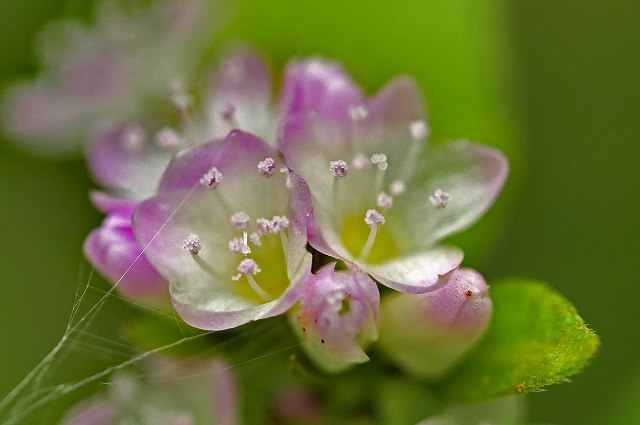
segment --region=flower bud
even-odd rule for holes
[[[149,262],[144,254],[133,233],[131,218],[134,203],[116,199],[108,199],[100,196],[93,200],[101,205],[98,207],[108,214],[101,226],[90,233],[84,243],[84,251],[87,258],[103,276],[115,285],[117,290],[127,297],[147,305],[164,308],[169,306],[168,284]]]
[[[440,289],[428,293],[415,295],[399,293],[385,299],[381,308],[381,325],[379,345],[391,360],[411,374],[427,378],[436,378],[450,370],[481,338],[488,326],[492,310],[492,304],[488,294],[489,288],[480,273],[470,269],[457,269],[441,277],[445,281]]]
[[[305,290],[300,300],[300,306],[296,315],[291,316],[291,322],[295,331],[303,342],[303,347],[310,358],[320,367],[330,372],[338,372],[354,364],[365,362],[369,359],[364,350],[369,344],[377,339],[377,328],[379,304],[379,293],[376,285],[364,272],[353,270],[336,272],[334,263],[321,269],[307,281]]]

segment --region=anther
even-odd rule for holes
[[[353,166],[356,170],[361,171],[369,169],[371,164],[369,158],[365,155],[362,153],[357,153],[354,157],[352,161]]]
[[[243,211],[240,211],[233,213],[230,218],[230,221],[233,226],[236,230],[242,230],[246,228],[248,223],[250,219],[249,215],[245,212]]]
[[[393,198],[386,193],[384,192],[380,192],[377,196],[376,202],[378,207],[384,210],[389,210],[393,205]]]
[[[240,254],[247,255],[251,253],[251,249],[248,244],[247,233],[243,231],[243,238],[237,237],[229,241],[228,246],[230,251],[235,254]]]
[[[261,246],[261,242],[259,234],[256,232],[252,232],[249,236],[249,240],[255,245],[257,246]]]
[[[265,218],[261,217],[256,220],[256,227],[259,234],[265,235],[271,233],[271,221]]]
[[[440,189],[436,189],[433,195],[429,197],[430,202],[438,209],[442,209],[446,207],[448,203],[452,198],[448,193]]]
[[[186,111],[191,101],[191,97],[187,91],[185,85],[183,81],[179,79],[174,79],[169,82],[168,88],[170,99],[175,108],[182,112]]]
[[[191,233],[182,243],[182,248],[189,251],[193,255],[197,255],[200,251],[202,247],[198,235]]]
[[[293,184],[291,178],[291,174],[289,168],[285,166],[281,166],[279,170],[282,174],[286,176],[285,183],[285,184],[288,189],[292,189],[293,188]]]
[[[385,219],[384,216],[374,209],[371,209],[366,212],[364,220],[366,224],[371,228],[370,233],[360,253],[359,258],[361,261],[365,261],[370,254],[374,244],[377,233],[377,226],[385,223]]]
[[[287,217],[285,216],[281,216],[275,215],[272,219],[270,223],[270,229],[271,233],[278,233],[282,231],[289,226],[289,221]]]
[[[367,225],[371,228],[375,227],[376,225],[380,225],[385,223],[385,219],[384,216],[374,209],[370,209],[366,212],[364,220]]]
[[[164,127],[155,134],[155,140],[157,145],[163,148],[174,148],[184,146],[185,142],[184,138],[179,135],[176,131],[169,127]]]
[[[138,124],[130,124],[125,128],[123,133],[121,137],[121,142],[126,149],[131,152],[136,152],[142,149],[146,141],[147,137],[146,133],[143,127]]]
[[[394,180],[390,185],[389,189],[392,195],[394,196],[398,196],[402,194],[406,191],[406,186],[404,182],[400,180]]]
[[[420,119],[412,122],[409,125],[409,129],[413,140],[418,141],[424,141],[429,134],[429,129],[425,121]]]
[[[216,167],[212,167],[201,177],[200,182],[202,186],[207,187],[213,189],[219,185],[223,178],[222,174]]]
[[[342,178],[346,176],[348,172],[348,167],[347,163],[343,160],[333,160],[335,161],[330,161],[329,166],[331,172],[335,178]]]
[[[268,157],[263,160],[259,162],[257,166],[259,171],[261,175],[267,178],[271,178],[273,175],[275,171],[276,167],[275,161],[272,157]]]
[[[364,105],[360,104],[358,105],[353,105],[348,108],[348,114],[352,121],[357,122],[366,120],[369,115],[369,111]]]
[[[237,268],[238,274],[232,277],[233,280],[239,280],[242,276],[255,275],[261,272],[261,270],[255,260],[251,259],[243,259],[240,263]]]

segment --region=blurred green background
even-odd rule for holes
[[[323,1],[245,0],[237,3],[222,40],[249,40],[266,51],[277,70],[293,55],[321,54],[342,61],[371,92],[395,74],[412,73],[424,89],[436,141],[463,136],[505,149],[512,162],[511,181],[495,209],[475,229],[456,239],[467,251],[466,264],[479,268],[490,280],[506,276],[524,276],[549,282],[569,298],[602,338],[602,349],[590,366],[571,383],[553,387],[547,392],[527,396],[531,422],[563,424],[628,424],[639,423],[640,356],[640,309],[635,306],[640,295],[635,268],[640,251],[640,211],[638,207],[640,144],[640,2],[633,0],[607,2],[592,0],[485,0]],[[57,343],[67,322],[78,280],[87,281],[89,269],[82,259],[81,244],[88,231],[99,223],[100,217],[87,202],[87,191],[93,186],[81,160],[48,161],[29,156],[4,140],[0,141],[0,276],[3,291],[0,324],[0,395],[6,394]],[[89,16],[93,0],[0,0],[2,39],[0,46],[0,78],[4,83],[38,69],[31,45],[39,28],[53,16]],[[97,341],[90,347],[77,346],[60,375],[75,378],[96,370],[114,359],[99,348],[110,347]],[[134,311],[122,303],[110,302],[95,323],[93,332],[115,339],[119,325]]]

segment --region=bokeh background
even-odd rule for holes
[[[640,315],[637,265],[640,254],[640,166],[640,2],[633,0],[609,2],[594,0],[467,0],[325,1],[244,0],[234,3],[220,43],[235,39],[253,42],[270,56],[277,71],[290,56],[320,54],[342,61],[371,92],[396,73],[414,74],[425,92],[435,141],[464,137],[501,147],[511,158],[512,172],[507,190],[494,209],[477,227],[456,239],[467,251],[466,264],[479,268],[491,281],[506,276],[524,276],[548,282],[568,297],[602,338],[602,349],[589,367],[572,381],[526,397],[531,422],[562,424],[640,424]],[[25,153],[4,138],[0,142],[0,276],[2,299],[0,311],[0,395],[6,394],[57,343],[67,322],[78,281],[85,282],[90,271],[81,254],[82,239],[101,219],[88,203],[87,192],[94,186],[80,158],[49,161]],[[38,69],[31,44],[39,28],[53,17],[68,16],[89,17],[94,0],[0,0],[0,79],[3,85]],[[81,377],[110,363],[109,345],[94,341],[74,348],[59,377]],[[116,299],[109,303],[94,322],[92,333],[116,339],[120,325],[137,311]],[[75,360],[75,350],[84,355]]]

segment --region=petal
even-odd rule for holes
[[[362,90],[354,83],[341,66],[334,62],[316,58],[304,60],[296,60],[289,63],[286,68],[280,102],[280,115],[285,117],[309,111],[313,111],[319,115],[341,120],[348,120],[348,108],[364,101]]]
[[[119,124],[111,126],[96,136],[90,146],[88,154],[90,168],[95,178],[105,186],[130,198],[141,200],[155,194],[157,184],[171,156],[169,152],[162,150],[151,142],[146,130],[137,124]]]
[[[96,397],[82,403],[71,411],[61,422],[64,425],[109,425],[114,423],[118,416],[118,409],[115,403],[105,397]]]
[[[508,172],[508,162],[500,151],[486,146],[464,142],[457,142],[435,147],[424,156],[421,169],[413,180],[409,183],[406,196],[399,197],[394,207],[402,213],[397,214],[402,218],[402,224],[411,230],[417,246],[428,247],[447,236],[465,229],[478,220],[493,203],[504,185]],[[444,208],[438,208],[428,199],[441,189],[451,197]]]
[[[461,250],[455,247],[438,247],[430,250],[396,258],[379,264],[359,264],[359,266],[382,284],[389,287],[405,293],[414,294],[429,292],[439,288],[442,284],[440,277],[458,267],[464,257]]]
[[[248,321],[282,313],[294,303],[299,295],[297,282],[300,276],[310,272],[310,254],[306,252],[305,217],[297,217],[298,212],[289,208],[289,190],[285,184],[287,177],[278,171],[269,179],[260,174],[256,164],[268,157],[277,158],[277,154],[258,138],[235,130],[224,141],[210,143],[182,153],[172,161],[160,185],[159,195],[138,205],[134,214],[134,228],[152,263],[171,281],[170,290],[176,310],[187,323],[200,328],[213,330],[232,328]],[[277,235],[264,235],[264,247],[252,245],[250,258],[258,262],[262,272],[255,277],[274,300],[266,303],[252,292],[244,278],[240,281],[232,280],[243,257],[229,251],[228,242],[239,235],[229,221],[231,214],[237,211],[247,212],[253,224],[257,218],[286,214],[290,219],[288,246],[286,254]],[[221,183],[214,189],[203,187],[199,179],[214,165],[222,175]],[[195,255],[182,248],[182,242],[190,234],[197,234],[202,247]]]
[[[269,141],[274,140],[273,133],[272,113],[270,105],[271,99],[271,77],[267,66],[261,56],[250,50],[237,50],[223,61],[213,81],[208,100],[210,120],[213,124],[210,135],[215,139],[225,137],[231,130],[235,128],[258,135]]]
[[[137,203],[137,201],[112,195],[106,192],[98,191],[90,191],[90,199],[93,205],[100,211],[105,214],[114,213],[118,213],[124,215],[131,215]]]
[[[337,372],[369,359],[364,350],[369,344],[377,339],[377,330],[379,299],[379,294],[376,284],[364,273],[356,269],[345,272],[335,272],[335,263],[324,267],[306,281],[304,292],[300,300],[300,307],[296,316],[291,315],[291,323],[296,333],[302,341],[307,354],[320,367],[328,371]]]
[[[149,305],[168,306],[168,284],[151,265],[143,254],[131,228],[131,214],[117,212],[109,215],[104,221],[101,226],[90,233],[85,241],[84,250],[86,256],[99,272],[115,285],[117,290],[128,297]]]

